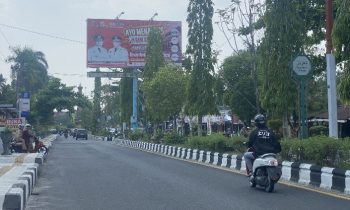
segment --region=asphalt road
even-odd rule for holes
[[[350,201],[314,192],[278,184],[274,193],[267,193],[262,189],[254,189],[249,187],[247,178],[242,175],[180,160],[170,158],[150,153],[119,146],[111,142],[102,141],[65,139],[61,137],[54,143],[33,194],[30,198],[26,209],[35,210],[86,210],[145,209],[156,210],[177,209],[181,210],[190,209],[224,209],[247,210],[264,209],[268,210],[279,209],[289,210],[316,209],[327,209],[348,210],[350,206]]]

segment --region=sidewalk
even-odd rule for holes
[[[32,153],[17,153],[10,155],[0,155],[0,209],[6,210],[13,209],[23,210],[28,199],[33,189],[40,174],[41,166],[43,164],[46,157],[44,154]],[[56,139],[57,135],[52,135],[42,139],[44,143],[49,149],[52,145],[52,141]]]

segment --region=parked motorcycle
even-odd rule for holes
[[[276,158],[276,154],[272,153],[267,153],[256,158],[253,164],[253,172],[251,176],[249,178],[250,186],[255,188],[257,184],[258,185],[262,187],[264,187],[266,192],[273,192],[274,190],[274,185],[277,183],[281,176],[281,170],[278,166],[278,162]]]
[[[38,139],[40,138],[35,138],[34,141],[34,147],[32,153],[39,153],[48,154],[48,149],[41,140]],[[16,139],[13,139],[10,145],[10,149],[11,153],[24,153],[24,151],[22,149],[22,145],[17,143],[15,140]]]

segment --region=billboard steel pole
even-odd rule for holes
[[[133,71],[134,76],[133,77],[133,109],[133,114],[131,119],[131,123],[132,125],[133,131],[137,131],[136,130],[138,127],[137,121],[138,117],[137,109],[137,105],[138,87],[137,69],[138,68],[134,68]]]

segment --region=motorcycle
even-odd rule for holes
[[[48,149],[41,140],[38,139],[40,138],[35,138],[34,141],[34,147],[32,152],[30,153],[42,153],[46,155],[48,154]],[[23,153],[26,152],[22,150],[22,145],[17,143],[15,140],[16,139],[13,139],[10,145],[10,149],[11,153]]]
[[[277,183],[280,178],[282,173],[280,168],[278,166],[278,162],[276,158],[276,154],[272,153],[268,153],[258,157],[254,160],[253,167],[253,172],[249,179],[250,186],[254,188],[257,185],[264,187],[266,192],[273,192],[274,190],[274,185]]]
[[[67,140],[68,136],[68,133],[64,133],[64,136]]]

